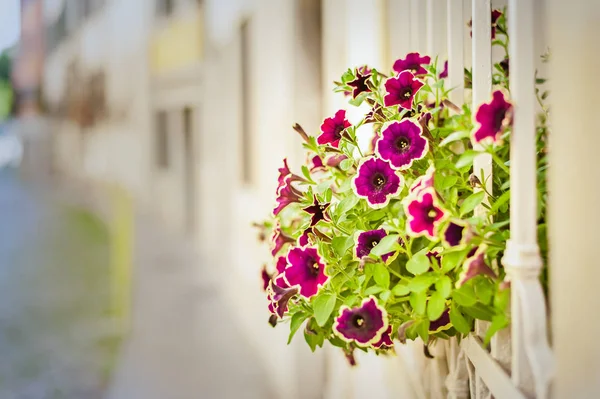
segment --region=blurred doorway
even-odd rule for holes
[[[184,138],[183,142],[184,148],[184,175],[183,190],[185,213],[184,229],[187,234],[192,235],[195,233],[196,223],[196,188],[195,167],[196,163],[195,154],[195,138],[194,132],[195,128],[194,119],[195,111],[190,107],[183,108],[183,128]]]

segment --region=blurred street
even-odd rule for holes
[[[86,211],[75,207],[58,205],[48,192],[41,193],[23,184],[13,169],[0,170],[0,350],[2,357],[0,364],[0,399],[85,398],[100,398],[107,383],[108,372],[115,358],[118,341],[111,332],[112,326],[107,316],[109,301],[108,260],[109,248],[106,228],[99,220]]]

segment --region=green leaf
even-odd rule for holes
[[[386,235],[371,251],[371,255],[372,254],[379,256],[392,252],[397,248],[398,244],[398,240],[399,236],[396,234]]]
[[[455,165],[458,169],[468,166],[472,165],[474,159],[480,152],[472,150],[468,150],[463,153],[457,161]]]
[[[301,170],[304,176],[307,180],[312,181],[312,177],[310,176],[310,172],[307,166],[305,165],[304,164],[301,168]]]
[[[357,297],[359,296],[354,294],[349,296],[344,300],[343,304],[349,307],[351,307],[355,304]]]
[[[322,347],[324,341],[324,337],[323,334],[313,334],[307,333],[305,330],[304,335],[305,340],[311,349],[312,353],[313,352],[315,351],[317,346]]]
[[[390,276],[389,272],[384,264],[380,263],[376,263],[374,267],[373,273],[373,277],[376,283],[380,286],[386,289],[389,287],[390,280]]]
[[[321,194],[325,192],[331,186],[332,182],[333,181],[328,180],[323,182],[322,182],[315,186],[315,192],[319,194]]]
[[[463,308],[465,313],[475,318],[480,320],[491,321],[494,315],[494,311],[489,307],[481,303],[477,303],[472,306],[466,307]]]
[[[429,320],[437,320],[442,314],[445,308],[445,304],[446,300],[438,291],[432,293],[427,304],[427,316]]]
[[[346,83],[351,81],[354,80],[354,72],[350,69],[348,69],[342,76],[341,78],[343,83]]]
[[[446,176],[442,179],[437,179],[434,181],[439,191],[442,191],[447,189],[455,185],[458,181],[458,177],[453,175],[449,176]]]
[[[484,342],[485,345],[488,345],[492,338],[495,333],[509,326],[509,321],[505,314],[498,314],[492,317],[492,321],[487,330]]]
[[[367,296],[379,293],[385,290],[385,288],[381,286],[377,285],[373,285],[369,287],[364,291],[364,295]]]
[[[335,306],[336,302],[336,298],[335,294],[325,292],[314,298],[313,304],[314,316],[318,325],[322,327],[326,324]]]
[[[353,160],[349,158],[342,160],[339,165],[340,169],[344,171],[348,171],[352,166],[353,164]]]
[[[337,256],[342,257],[346,252],[353,244],[353,238],[350,236],[339,236],[333,238],[331,245],[333,249]]]
[[[412,307],[416,314],[421,315],[425,314],[427,299],[427,294],[424,290],[423,292],[414,292],[410,294],[409,301]]]
[[[303,312],[298,312],[293,315],[291,319],[290,326],[290,333],[289,335],[287,344],[289,345],[290,344],[293,337],[302,324],[308,317],[309,315]]]
[[[470,195],[470,196],[465,199],[461,205],[460,210],[460,215],[462,216],[474,210],[483,200],[485,196],[485,191],[480,191]]]
[[[385,302],[387,302],[389,299],[391,295],[391,291],[387,290],[386,290],[380,294],[379,297],[379,298]]]
[[[475,293],[470,285],[466,284],[456,290],[452,293],[452,297],[459,305],[467,307],[476,304],[477,300]]]
[[[488,279],[475,279],[474,284],[475,291],[478,298],[481,303],[488,305],[490,304],[494,294],[495,286],[490,283]]]
[[[406,267],[409,272],[415,275],[423,274],[428,271],[431,265],[427,256],[423,254],[417,253],[406,263]]]
[[[471,329],[471,325],[465,318],[459,310],[455,307],[452,307],[449,313],[450,320],[457,331],[458,331],[465,335],[470,333]]]
[[[469,131],[460,131],[449,134],[440,144],[440,146],[444,146],[450,143],[469,137],[470,133]]]
[[[450,296],[452,289],[452,283],[451,279],[447,276],[444,275],[437,281],[435,283],[436,292],[440,293],[440,294],[443,298],[447,298]]]
[[[413,292],[423,292],[427,290],[435,281],[437,277],[430,275],[420,275],[415,277],[409,281],[408,286],[409,290]]]
[[[466,254],[466,250],[461,251],[456,251],[443,254],[441,265],[443,274],[453,270],[462,263],[463,258]]]
[[[331,187],[330,187],[325,191],[324,196],[324,201],[328,203],[331,201],[333,193]]]
[[[490,208],[490,213],[495,213],[500,207],[506,203],[507,203],[510,198],[510,190],[507,190],[499,197],[496,200],[492,205],[491,210]]]
[[[422,320],[417,326],[416,328],[419,336],[423,341],[424,343],[428,343],[429,337],[429,331],[430,321],[428,320]]]
[[[398,296],[404,296],[409,294],[411,292],[410,291],[407,285],[403,283],[399,283],[393,287],[392,291],[393,295]]]

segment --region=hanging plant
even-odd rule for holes
[[[508,85],[508,58],[494,65],[492,98],[472,111],[468,104],[460,107],[450,102],[446,63],[440,72],[428,56],[412,53],[395,62],[389,77],[377,70],[366,66],[346,71],[334,89],[347,95],[352,106],[369,105],[370,111],[356,123],[350,123],[344,109],[325,119],[318,134],[313,137],[296,124],[295,129],[303,138],[308,160],[299,173],[292,172],[285,159],[280,171],[273,217],[259,226],[272,230],[271,249],[273,263],[262,269],[271,325],[289,323],[291,339],[303,325],[304,338],[313,351],[327,341],[343,350],[352,364],[354,349],[384,353],[394,346],[394,341],[421,338],[425,343],[470,334],[477,319],[490,322],[485,340],[508,325],[509,284],[505,280],[502,259],[509,236],[509,140],[512,108]],[[538,180],[540,247],[546,260],[545,227],[546,109],[543,105],[538,127]],[[503,12],[494,10],[493,44],[506,49],[508,40]],[[489,154],[493,160],[493,176],[484,176],[482,170],[473,170],[473,161],[479,154]],[[373,133],[369,148],[360,147],[358,137],[366,131]]]

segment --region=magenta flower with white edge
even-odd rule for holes
[[[290,299],[296,295],[299,291],[297,287],[281,287],[276,284],[272,281],[269,286],[269,293],[268,298],[270,302],[269,310],[273,313],[277,314],[278,318],[283,318],[288,309],[288,303]]]
[[[317,143],[321,145],[328,144],[333,147],[338,148],[341,137],[344,130],[351,126],[350,122],[346,118],[346,110],[338,110],[334,116],[335,117],[326,118],[321,126],[321,134],[317,138]]]
[[[385,106],[389,106],[398,105],[402,108],[408,110],[412,109],[414,98],[417,92],[420,90],[424,83],[418,79],[409,71],[405,71],[400,73],[397,77],[388,78],[385,83],[385,87],[387,93],[384,98],[384,102]]]
[[[305,246],[307,246],[309,243],[309,233],[313,232],[312,231],[312,228],[310,227],[306,229],[305,229],[302,234],[298,239],[298,245],[302,247]]]
[[[445,309],[442,314],[438,319],[430,321],[429,330],[432,333],[436,333],[441,331],[450,329],[453,325],[451,323],[449,315],[449,309]]]
[[[387,236],[386,230],[382,229],[373,230],[367,231],[362,232],[356,236],[355,251],[355,256],[357,259],[361,259],[364,257],[369,255],[371,251],[383,238]],[[382,260],[385,262],[392,256],[396,253],[391,252],[381,256]]]
[[[481,104],[477,110],[475,115],[476,125],[472,135],[472,140],[474,144],[501,144],[501,136],[506,127],[512,123],[512,104],[506,100],[503,92],[499,90],[494,91],[492,100],[488,103]]]
[[[380,349],[389,348],[393,347],[394,345],[391,335],[392,333],[392,326],[388,324],[388,327],[386,331],[382,334],[381,339],[377,342],[373,344],[373,347]]]
[[[271,252],[272,256],[276,256],[276,255],[286,244],[293,243],[294,239],[284,234],[281,230],[279,222],[278,221],[273,229],[273,233],[271,239]]]
[[[466,245],[470,239],[472,234],[469,225],[464,221],[455,219],[450,221],[444,229],[442,236],[442,240],[444,244],[448,247],[460,247]]]
[[[404,71],[409,71],[416,75],[426,75],[427,71],[422,65],[428,65],[432,62],[430,56],[421,56],[418,52],[414,52],[406,55],[405,59],[399,59],[394,62],[393,69],[395,72],[400,73]]]
[[[496,274],[487,264],[485,260],[485,254],[486,246],[482,244],[481,246],[473,248],[469,253],[463,265],[462,271],[456,284],[458,288],[471,279],[479,275],[486,275],[492,278],[497,278]]]
[[[411,198],[410,202],[405,202],[405,212],[408,217],[407,222],[407,229],[409,234],[415,236],[425,236],[431,240],[436,240],[437,234],[437,228],[447,215],[447,212],[439,205],[434,189],[425,189],[415,198]]]
[[[447,59],[444,63],[444,67],[442,71],[440,72],[439,77],[441,79],[447,78],[448,76],[448,63]]]
[[[389,203],[390,199],[398,195],[402,189],[403,180],[391,166],[389,162],[372,156],[362,160],[358,167],[357,173],[352,180],[352,186],[356,195],[366,199],[369,206],[376,209],[385,207]]]
[[[434,182],[434,175],[435,169],[433,165],[428,168],[425,174],[420,176],[414,181],[409,190],[410,195],[417,196],[424,190],[429,188],[433,188]]]
[[[261,271],[261,275],[263,286],[263,290],[266,291],[273,276],[273,275],[268,272],[267,267],[266,265],[263,265],[263,267]]]
[[[388,328],[388,317],[385,309],[379,306],[375,298],[371,296],[364,299],[359,307],[349,308],[346,306],[342,306],[333,326],[334,332],[343,340],[347,342],[354,342],[359,345],[364,346],[379,342],[383,334]]]
[[[329,277],[325,273],[325,265],[316,248],[308,247],[296,248],[290,249],[287,256],[288,267],[284,270],[284,277],[290,286],[298,286],[300,294],[307,298],[311,297],[317,294],[320,288],[328,281]]]
[[[314,156],[309,159],[309,168],[310,172],[325,170],[325,167],[321,158],[317,155]]]
[[[390,162],[394,168],[403,170],[411,167],[413,162],[423,158],[427,152],[429,147],[428,140],[423,137],[423,130],[421,126],[409,119],[405,119],[400,122],[392,122],[382,131],[381,136],[376,145],[376,152],[379,157]]]
[[[292,203],[300,202],[302,195],[298,190],[293,187],[291,183],[292,179],[291,175],[287,175],[283,180],[283,184],[278,188],[277,193],[277,205],[273,211],[273,215],[276,216],[286,207]]]

